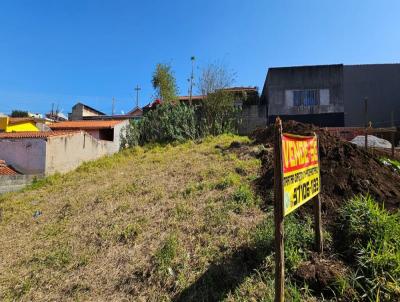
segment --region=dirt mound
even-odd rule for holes
[[[338,280],[343,280],[348,273],[348,269],[344,263],[338,260],[332,259],[325,259],[315,256],[309,261],[302,262],[293,274],[296,281],[300,282],[300,284],[306,283],[314,291],[324,295],[327,298],[331,296],[333,292],[332,293],[331,287],[337,286]],[[352,289],[349,287],[343,291],[340,301],[354,301],[355,295]]]
[[[296,270],[294,275],[297,280],[301,281],[306,282],[314,289],[320,289],[329,286],[333,285],[338,279],[346,274],[346,269],[345,265],[341,262],[337,260],[333,260],[321,259],[315,257],[308,261],[302,262]]]
[[[321,196],[323,213],[332,213],[339,208],[340,204],[355,194],[361,193],[364,194],[368,193],[378,201],[385,203],[386,208],[390,210],[399,208],[400,204],[400,175],[384,165],[380,161],[378,155],[373,154],[355,145],[340,139],[330,134],[324,130],[308,124],[304,124],[293,121],[283,122],[283,132],[292,133],[302,135],[310,135],[316,132],[319,138],[319,148],[321,164],[321,173],[322,189]],[[262,157],[262,175],[260,179],[259,187],[264,195],[267,203],[272,203],[273,199],[273,155],[272,148],[267,148]],[[256,130],[252,135],[256,142],[265,144],[268,147],[273,147],[273,143],[274,125],[263,129]]]

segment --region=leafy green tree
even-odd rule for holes
[[[11,117],[29,117],[28,113],[27,111],[17,110],[13,110],[11,114]]]
[[[156,90],[156,94],[158,98],[159,98],[164,102],[168,103],[173,101],[177,99],[178,90],[175,77],[171,67],[169,64],[164,64],[158,63],[153,74],[152,81],[153,88]]]

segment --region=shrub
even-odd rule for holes
[[[364,300],[387,301],[394,301],[400,298],[400,212],[391,214],[369,196],[357,196],[347,202],[341,211],[341,230],[345,241],[349,249],[350,255],[354,260],[354,267],[356,271],[356,286]]]
[[[147,143],[165,143],[175,141],[183,142],[183,141],[197,138],[197,134],[196,115],[193,107],[188,106],[181,104],[177,105],[169,104],[158,105],[157,108],[146,113],[141,121],[132,121],[129,126],[125,129],[125,133],[121,137],[121,147],[130,147]]]
[[[156,143],[183,142],[187,140],[193,140],[211,135],[218,135],[224,133],[235,133],[237,128],[238,121],[237,110],[233,105],[224,107],[212,116],[212,122],[210,119],[210,114],[206,111],[207,106],[190,106],[183,104],[177,104],[165,103],[147,112],[140,121],[132,121],[121,135],[121,148],[142,145],[149,143]]]

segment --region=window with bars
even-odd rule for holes
[[[319,105],[319,95],[318,90],[294,90],[293,93],[293,105],[296,106],[314,106]]]

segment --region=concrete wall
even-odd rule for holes
[[[11,175],[13,176],[6,175],[2,176],[0,176],[0,194],[10,192],[17,191],[32,183],[33,179],[37,176],[29,175]]]
[[[113,145],[110,147],[109,152],[110,154],[118,152],[120,149],[120,144],[121,140],[120,139],[122,132],[123,134],[130,121],[129,120],[125,120],[120,123],[114,126],[114,132]]]
[[[261,98],[262,103],[265,102],[268,104],[268,116],[287,115],[292,115],[330,113],[344,112],[343,81],[343,65],[326,65],[324,66],[314,66],[275,68],[269,69],[266,81]],[[315,90],[318,96],[319,104],[314,106],[294,106],[293,101],[293,93],[297,90]]]
[[[260,127],[265,127],[267,123],[266,105],[244,105],[242,108],[241,119],[241,123],[239,126],[239,134],[243,135],[247,135],[256,129]]]
[[[394,120],[396,120],[396,125],[400,127],[400,64],[380,64],[376,65],[352,65],[344,66],[344,90],[345,112],[345,125],[354,127],[365,126],[364,103],[364,98],[368,96],[368,120],[372,122],[373,127],[386,127],[391,126],[390,122],[391,118],[391,111],[394,111]]]
[[[53,174],[56,172],[64,173],[74,169],[84,162],[96,159],[105,155],[115,153],[114,142],[100,141],[91,136],[91,135],[84,132],[78,132],[80,133],[75,133],[65,136],[57,136],[48,138],[46,149],[46,161],[45,174],[48,175]]]
[[[45,169],[46,147],[46,143],[45,139],[25,139],[0,139],[0,158],[4,160],[9,164],[13,166],[15,169],[24,174],[39,174],[44,173]]]

